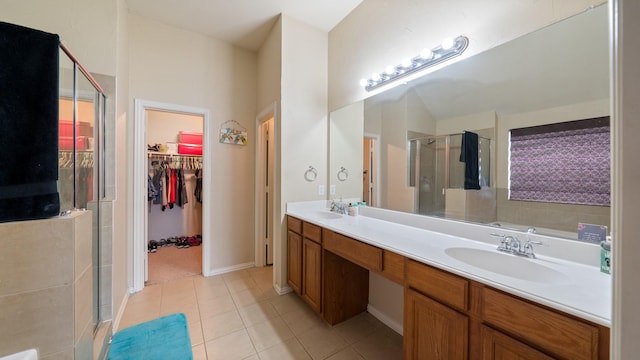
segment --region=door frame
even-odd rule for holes
[[[378,207],[380,206],[381,197],[380,192],[380,178],[381,153],[380,134],[371,133],[365,132],[363,135],[364,138],[370,138],[375,140],[374,153],[374,166],[375,168],[373,174],[374,186],[374,190],[371,196],[374,200],[373,206]],[[370,203],[366,205],[371,205]]]
[[[141,291],[144,287],[147,265],[147,255],[146,242],[148,230],[148,220],[147,179],[148,175],[146,134],[147,130],[147,123],[146,110],[152,110],[163,111],[203,116],[203,179],[210,179],[212,146],[211,136],[212,136],[210,111],[208,109],[158,102],[134,98],[134,135],[133,142],[134,148],[133,171],[133,235],[130,246],[132,250],[132,263],[133,277],[132,292]],[[203,185],[202,234],[202,272],[204,276],[210,276],[210,251],[209,230],[211,226],[210,216],[211,210],[211,202],[209,198],[210,186]]]
[[[254,193],[256,206],[254,211],[255,217],[254,235],[255,249],[255,267],[266,266],[266,253],[264,245],[263,228],[266,205],[261,195],[264,189],[261,175],[264,171],[260,156],[261,144],[263,144],[263,133],[259,130],[264,122],[273,118],[273,134],[274,150],[272,168],[273,166],[273,174],[272,193],[273,205],[271,210],[273,214],[271,226],[272,232],[272,238],[271,251],[273,251],[273,267],[277,262],[276,242],[280,242],[276,235],[276,226],[278,226],[276,209],[280,194],[278,173],[279,161],[276,148],[279,141],[279,133],[277,129],[277,107],[275,102],[261,111],[256,117],[257,140],[257,144],[255,148],[255,172],[256,176]]]

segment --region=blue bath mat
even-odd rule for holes
[[[107,357],[107,360],[113,360],[172,359],[189,360],[193,358],[186,317],[183,313],[177,313],[136,325],[117,332],[113,337]]]

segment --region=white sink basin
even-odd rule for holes
[[[342,218],[342,215],[333,212],[327,211],[317,211],[315,215],[320,218],[329,220],[334,219],[338,219]]]
[[[516,256],[488,250],[459,247],[454,247],[444,250],[447,255],[457,260],[467,264],[484,270],[522,280],[534,282],[555,284],[568,282],[568,278],[560,272],[526,258]]]

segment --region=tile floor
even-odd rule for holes
[[[194,359],[252,359],[314,359],[345,360],[350,359],[369,360],[380,359],[389,360],[402,358],[402,337],[369,314],[364,313],[333,327],[329,326],[294,293],[279,296],[272,287],[272,267],[248,269],[208,278],[199,275],[148,286],[142,292],[131,295],[120,323],[120,329],[175,312],[183,312],[187,316],[193,349]]]

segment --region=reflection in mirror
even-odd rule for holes
[[[575,239],[578,222],[610,226],[609,206],[598,206],[510,200],[508,196],[509,178],[509,133],[511,129],[608,116],[610,112],[607,13],[606,4],[595,8],[451,65],[413,81],[333,112],[330,116],[330,184],[336,184],[336,193],[329,197],[344,197],[373,198],[368,204],[388,209],[492,224],[525,230],[529,227],[537,228],[538,232]],[[464,163],[459,162],[461,134],[466,131],[479,134],[479,150],[481,190],[464,190],[460,184],[464,179]],[[348,168],[353,175],[362,170],[363,180],[353,176],[337,185],[336,176],[341,166]],[[375,139],[373,148],[367,145],[368,139]],[[372,186],[367,176],[375,178]]]

